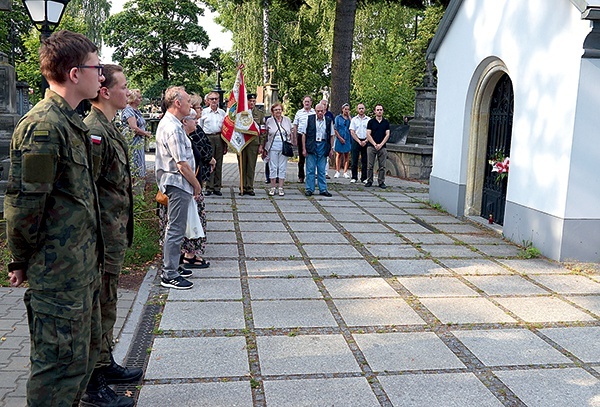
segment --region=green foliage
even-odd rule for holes
[[[518,257],[524,259],[528,259],[537,258],[541,256],[541,254],[540,250],[534,247],[531,241],[523,241],[523,247],[519,250],[518,255]]]
[[[159,97],[158,90],[172,84],[185,85],[190,92],[200,91],[200,67],[207,65],[205,59],[194,54],[197,48],[205,49],[209,42],[208,35],[199,24],[198,16],[203,14],[203,10],[193,0],[133,0],[126,3],[123,11],[108,18],[103,29],[103,33],[107,46],[116,47],[112,58],[123,66],[130,82],[152,93],[144,92],[144,96],[154,98]]]
[[[134,237],[132,245],[125,253],[124,270],[125,274],[128,267],[137,266],[147,263],[153,260],[160,251],[159,240],[159,233],[158,218],[154,212],[155,203],[151,196],[156,193],[156,190],[147,192],[145,195],[134,195]]]

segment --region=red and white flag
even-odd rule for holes
[[[236,154],[240,154],[241,152],[250,141],[259,134],[259,126],[253,121],[252,112],[247,107],[247,95],[242,70],[245,66],[241,64],[238,68],[236,80],[229,97],[227,110],[227,114],[224,120],[221,133],[222,137]]]

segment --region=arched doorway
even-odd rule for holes
[[[498,173],[492,171],[492,167],[489,163],[490,158],[509,157],[512,131],[513,118],[514,96],[512,81],[505,72],[497,82],[491,97],[489,111],[486,154],[486,164],[484,175],[480,215],[487,219],[491,219],[495,223],[503,226],[507,187],[507,177],[498,178]]]

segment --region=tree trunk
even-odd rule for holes
[[[340,111],[341,105],[349,101],[350,97],[351,69],[353,41],[354,30],[357,4],[357,0],[336,0],[336,6],[334,28],[332,60],[331,94],[330,109],[336,116]]]
[[[269,0],[264,0],[263,3],[263,65],[263,83],[260,85],[263,86],[267,83],[268,79],[269,60],[268,56],[269,34]]]

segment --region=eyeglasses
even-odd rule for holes
[[[207,98],[210,100],[217,100],[220,98],[216,97],[212,97],[214,98]]]
[[[379,108],[377,109],[374,110],[376,111],[383,111],[383,109]]]
[[[192,107],[194,110],[200,109],[203,107],[199,105],[196,105]]]
[[[103,74],[103,70],[104,66],[102,65],[79,65],[75,67],[81,69],[87,68],[92,69],[97,69],[98,73],[98,76],[102,76]]]

